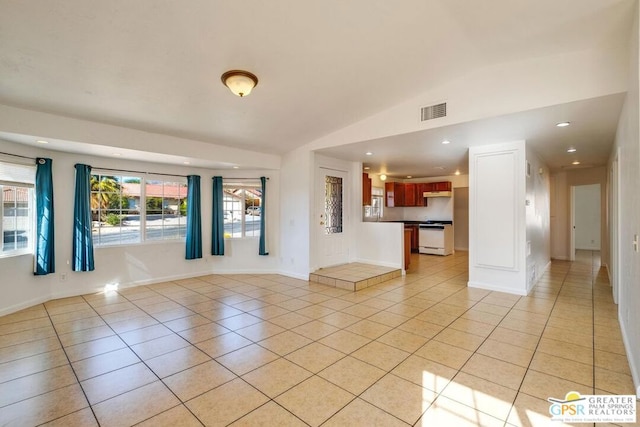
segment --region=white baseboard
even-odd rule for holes
[[[17,304],[4,308],[0,310],[0,316],[2,316],[14,313],[24,309],[32,307],[36,305],[44,303],[52,299],[48,295],[21,302]]]
[[[640,399],[640,367],[635,363],[635,359],[633,358],[630,350],[631,346],[626,329],[625,324],[623,321],[621,313],[619,311],[618,315],[618,319],[620,326],[622,336],[626,354],[632,376],[632,379],[636,393],[636,398]]]
[[[219,275],[246,274],[250,275],[255,274],[279,274],[288,277],[308,281],[309,275],[292,273],[293,272],[266,270],[234,270],[221,272],[204,271],[167,276],[124,283],[119,283],[116,289],[123,289],[155,284],[165,282],[185,279],[214,274]],[[104,287],[93,287],[95,288],[71,289],[67,289],[38,297],[30,300],[24,301],[14,305],[0,309],[0,316],[11,314],[30,307],[56,299],[72,297],[102,292],[104,291]]]
[[[480,282],[476,281],[468,281],[467,285],[471,288],[475,288],[493,291],[501,292],[518,295],[524,296],[528,295],[527,294],[526,290],[518,290],[514,291],[514,289],[506,287],[498,286],[493,284]]]
[[[550,258],[553,260],[569,261],[570,259],[570,258],[566,256],[554,256]]]

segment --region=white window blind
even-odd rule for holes
[[[24,186],[33,187],[35,183],[35,173],[36,169],[35,165],[26,165],[6,162],[4,161],[0,161],[0,185],[13,185],[17,183],[23,184]]]

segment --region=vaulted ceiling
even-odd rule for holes
[[[487,3],[469,0],[376,0],[324,1],[272,0],[267,2],[203,0],[174,1],[164,0],[0,0],[0,104],[206,143],[280,155],[314,141],[475,70],[517,60],[592,50],[618,49],[627,43],[633,18],[633,0],[491,0]],[[536,139],[542,152],[546,143],[539,119],[547,113],[538,110],[511,117],[512,126],[501,126],[507,115],[492,122],[465,124],[455,132],[475,135],[482,127],[486,141],[499,137]],[[576,120],[599,125],[594,145],[610,144],[624,96],[620,94],[575,106]],[[441,130],[434,133],[345,141],[361,145],[327,148],[325,154],[363,161],[354,155],[365,147],[441,137]],[[221,84],[220,75],[230,69],[246,69],[258,75],[259,84],[248,98],[235,97]],[[379,157],[374,166],[393,168],[392,173],[418,175],[415,165],[401,159],[391,149],[385,158]],[[461,161],[459,154],[438,161],[452,167]],[[594,127],[576,133],[582,144],[593,133]],[[14,135],[14,140],[29,143],[29,135]],[[494,137],[489,130],[498,126],[504,131]],[[475,144],[469,137],[460,148]],[[576,143],[567,139],[562,146]],[[185,156],[199,157],[196,151]],[[91,141],[72,141],[81,145]],[[602,162],[594,157],[589,163]]]

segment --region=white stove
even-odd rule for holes
[[[427,221],[424,223],[419,224],[419,253],[425,254],[448,255],[453,253],[454,238],[453,237],[453,221]]]

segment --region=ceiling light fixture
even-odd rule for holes
[[[234,166],[231,168],[235,169],[239,169],[241,167],[237,166]]]
[[[569,153],[573,153],[577,151],[577,149],[573,147],[571,147],[567,149],[568,154]]]
[[[580,163],[580,161],[574,161],[573,160],[572,165],[579,165]]]
[[[405,178],[409,179],[414,178],[410,175],[409,175]]]
[[[369,166],[365,166],[364,169],[365,170],[370,170],[370,167]]]
[[[456,176],[460,175],[460,171],[458,170],[456,170],[455,175],[458,175]]]
[[[365,153],[365,155],[370,156],[374,155],[372,154],[374,153],[369,151]]]
[[[221,75],[221,79],[224,85],[228,87],[231,91],[231,92],[240,97],[243,97],[250,94],[252,90],[258,83],[258,78],[253,74],[249,72],[241,70],[230,70]]]
[[[448,140],[443,140],[442,143],[443,144],[445,145],[450,144],[450,141]]]
[[[188,161],[184,161],[183,164],[188,165],[191,163]]]
[[[35,142],[42,144],[48,144],[49,142],[45,140],[38,140]]]
[[[387,177],[385,174],[381,174],[380,176],[380,180],[383,181],[384,181],[388,178]]]
[[[570,122],[566,121],[567,122],[560,122],[555,125],[558,127],[566,127],[570,125]]]

